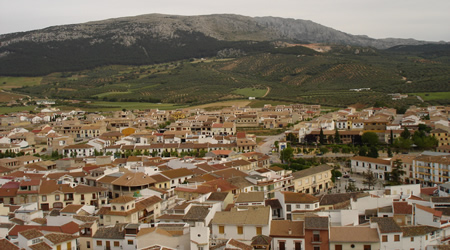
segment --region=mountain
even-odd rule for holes
[[[192,58],[210,57],[218,54],[247,54],[270,51],[274,46],[273,42],[302,43],[318,43],[348,45],[384,49],[401,45],[422,45],[429,42],[407,39],[375,39],[364,36],[354,36],[310,21],[271,17],[250,17],[225,14],[221,15],[183,16],[155,14],[127,17],[87,23],[51,27],[40,30],[0,35],[0,75],[43,75],[58,71],[82,70],[104,65],[120,64],[133,65],[153,64]]]

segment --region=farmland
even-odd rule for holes
[[[126,65],[112,65],[74,72],[56,72],[40,78],[30,78],[22,87],[18,88],[18,83],[28,78],[8,77],[6,85],[15,87],[14,92],[39,98],[60,99],[74,99],[94,102],[119,103],[133,103],[137,106],[161,103],[170,105],[195,106],[211,103],[244,99],[250,97],[255,97],[261,102],[255,105],[260,106],[268,102],[318,104],[339,107],[343,107],[357,103],[364,106],[371,106],[378,102],[390,106],[418,105],[420,101],[414,97],[393,102],[388,93],[421,93],[425,91],[436,93],[448,93],[450,89],[449,81],[450,61],[447,57],[433,55],[431,59],[424,59],[419,56],[368,49],[356,56],[353,52],[356,48],[335,46],[330,52],[320,53],[304,48],[290,48],[273,50],[269,53],[254,53],[244,56],[222,60],[207,58],[203,60],[184,60],[161,64],[134,66]],[[429,94],[425,101],[432,104],[448,104],[449,100],[446,94]],[[369,91],[356,92],[349,89],[370,88]]]

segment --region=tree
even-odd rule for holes
[[[393,155],[391,148],[392,147],[388,147],[388,152],[387,150],[388,157],[392,157]]]
[[[325,144],[325,136],[323,132],[323,131],[322,127],[320,130],[319,139],[319,143],[323,145]]]
[[[287,141],[291,141],[290,142],[295,144],[298,143],[298,136],[296,134],[290,133],[287,135]]]
[[[369,171],[363,173],[363,177],[364,177],[363,181],[363,185],[367,185],[369,190],[371,187],[375,187],[376,184],[378,180],[377,179],[371,170],[367,170]]]
[[[353,192],[357,191],[357,189],[353,182],[349,182],[347,188],[346,186],[346,191],[349,192]]]
[[[401,137],[405,139],[409,139],[411,135],[411,134],[408,129],[409,128],[405,127],[404,130],[400,135]]]
[[[361,156],[367,156],[368,150],[367,146],[363,145],[365,146],[360,147],[358,155]]]
[[[393,145],[394,140],[393,131],[394,130],[390,130],[390,141],[389,139],[390,145]]]
[[[325,154],[329,152],[329,149],[327,147],[323,146],[319,148],[319,151],[323,154]]]
[[[412,140],[403,138],[404,137],[400,137],[396,139],[394,143],[394,146],[401,149],[410,149],[413,143]]]
[[[340,135],[338,130],[337,127],[335,131],[334,142],[337,144],[341,144],[342,142],[340,138]]]
[[[290,162],[290,160],[293,156],[293,149],[290,147],[288,147],[284,149],[280,152],[280,159],[283,163]]]
[[[376,146],[371,146],[369,151],[367,155],[368,157],[377,158],[378,158],[379,154],[378,155],[378,150]]]
[[[362,136],[362,142],[369,145],[374,146],[378,145],[379,141],[378,136],[375,132],[365,132]]]
[[[403,170],[403,163],[401,159],[398,159],[394,161],[393,165],[392,170],[389,175],[390,183],[392,185],[398,185],[402,184],[402,176],[406,174],[406,172],[407,171]]]
[[[333,144],[334,143],[334,139],[332,135],[329,135],[327,140],[329,144]]]

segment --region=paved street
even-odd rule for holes
[[[284,133],[281,134],[272,136],[259,136],[259,138],[263,138],[264,142],[264,143],[258,146],[256,151],[259,152],[266,154],[269,154],[271,151],[272,150],[271,145],[272,145],[276,142],[274,141],[279,141],[283,139],[284,137]],[[274,153],[273,155],[269,155],[273,163],[281,163],[280,159],[279,158],[278,153]]]

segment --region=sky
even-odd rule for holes
[[[229,14],[238,14],[248,16],[270,16],[309,20],[354,35],[366,35],[373,38],[410,38],[429,41],[450,41],[450,0],[307,0],[228,0],[224,1],[204,0],[79,0],[72,1],[52,0],[0,0],[0,34],[33,30],[58,25],[80,23],[118,17],[131,16],[154,13],[182,15]]]

